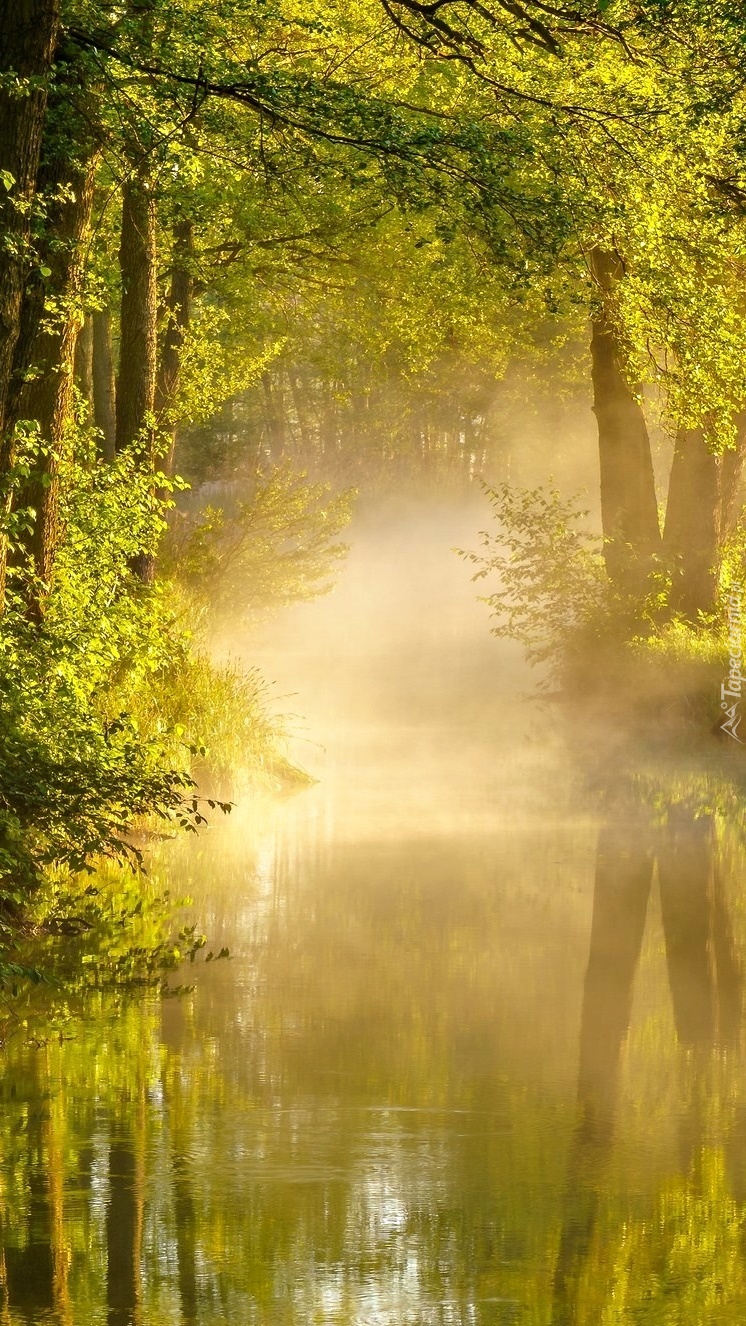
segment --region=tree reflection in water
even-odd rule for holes
[[[681,1079],[687,1099],[679,1117],[679,1168],[694,1193],[702,1186],[701,1164],[707,1139],[704,1112],[712,1096],[712,1058],[738,1046],[742,1030],[743,969],[735,944],[713,816],[686,804],[671,805],[661,827],[643,810],[623,813],[599,829],[590,948],[583,995],[577,1098],[578,1121],[569,1154],[562,1225],[554,1279],[552,1326],[569,1326],[586,1319],[583,1313],[583,1280],[604,1194],[604,1175],[612,1150],[622,1050],[630,1028],[634,979],[638,968],[656,863],[669,987],[676,1035],[682,1059]],[[726,1142],[734,1195],[744,1200],[743,1109]]]
[[[101,996],[90,1013],[40,1047],[17,1040],[7,1048],[0,1119],[1,1325],[217,1326],[231,1319],[252,1326],[363,1326],[505,1326],[687,1326],[715,1319],[736,1326],[744,1320],[745,1094],[740,1074],[745,912],[738,889],[745,857],[735,834],[680,798],[668,810],[625,805],[598,830],[593,822],[502,826],[490,834],[329,842],[314,818],[306,839],[284,837],[250,883],[244,833],[196,846],[207,889],[222,871],[232,934],[242,936],[243,955],[203,969],[191,997],[134,1000],[112,1013]]]

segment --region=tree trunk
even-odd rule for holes
[[[153,415],[155,406],[157,335],[156,215],[154,198],[144,177],[137,173],[124,185],[122,225],[119,255],[122,287],[120,334],[120,360],[116,399],[116,450],[121,451],[137,442],[143,448],[143,463],[152,470],[155,458],[154,449]]]
[[[672,610],[682,613],[692,621],[696,621],[699,613],[712,613],[716,600],[720,538],[720,459],[708,451],[702,429],[679,428],[677,434],[670,478],[664,533],[664,549],[671,562],[673,575],[671,601]]]
[[[92,416],[93,403],[93,313],[86,314],[78,335],[75,353],[75,376],[78,387],[83,397],[88,402]]]
[[[31,527],[23,539],[34,576],[27,593],[29,616],[39,621],[51,582],[59,531],[59,468],[72,415],[75,351],[81,319],[76,307],[80,300],[83,271],[83,244],[89,228],[98,151],[91,126],[94,120],[84,61],[77,51],[57,51],[56,81],[50,96],[37,191],[48,199],[45,232],[37,246],[43,266],[51,273],[43,284],[27,292],[26,302],[32,310],[29,318],[37,327],[31,357],[33,375],[20,391],[16,416],[37,421],[42,448],[34,471],[15,500],[16,506],[34,511]]]
[[[36,185],[47,100],[47,78],[51,69],[60,17],[59,0],[14,0],[13,4],[0,4],[0,112],[0,231],[4,241],[0,250],[0,435],[3,439],[1,462],[5,473],[9,463],[6,415],[7,398],[14,369],[23,371],[27,365],[14,363],[20,327],[21,305],[27,273],[30,208]],[[24,80],[33,80],[29,89],[18,96],[12,86],[12,75]]]
[[[103,459],[110,463],[114,460],[116,452],[116,393],[111,326],[111,312],[107,309],[93,312],[93,389],[94,423],[102,435],[101,454]]]
[[[673,573],[671,604],[673,610],[696,622],[700,613],[710,613],[715,609],[722,549],[738,518],[741,479],[744,460],[745,438],[744,419],[737,420],[737,445],[720,457],[708,451],[702,428],[678,430],[669,482],[663,545]]]
[[[121,238],[119,254],[122,289],[120,321],[120,353],[119,374],[116,391],[116,451],[137,445],[143,470],[154,474],[156,461],[154,420],[157,363],[157,277],[155,200],[144,176],[139,172],[128,180],[124,188]],[[153,555],[144,551],[132,559],[131,566],[136,576],[147,585],[152,582],[154,571]]]
[[[721,528],[721,537],[723,541],[733,533],[741,513],[743,505],[743,488],[744,466],[746,462],[746,411],[740,411],[736,419],[736,442],[734,447],[724,452],[722,458],[720,514]]]
[[[153,469],[170,476],[173,470],[176,439],[178,398],[184,337],[190,321],[193,283],[193,226],[189,219],[181,219],[174,228],[171,281],[166,309],[166,321],[157,373],[154,405],[157,429],[154,444]],[[153,552],[142,552],[135,561],[134,569],[144,583],[149,584],[155,579],[156,558]],[[165,498],[166,494],[162,489],[160,495]]]
[[[30,615],[37,620],[43,615],[44,601],[52,580],[55,555],[59,537],[59,468],[72,415],[75,348],[79,327],[75,314],[66,312],[60,324],[42,329],[37,338],[34,365],[37,375],[24,387],[20,400],[21,416],[38,421],[43,447],[34,475],[16,501],[20,504],[28,504],[36,513],[25,545],[32,558],[34,572],[38,583],[29,596]],[[95,162],[90,162],[85,177],[79,178],[77,189],[59,207],[54,230],[56,245],[63,236],[66,243],[49,251],[47,261],[54,266],[49,288],[65,302],[73,300],[79,291],[81,274],[81,244],[88,228],[92,205]],[[53,222],[53,213],[50,209],[49,220]]]
[[[610,307],[615,286],[622,274],[622,264],[615,255],[597,248],[591,254],[592,271],[600,291],[599,305],[593,317],[591,349],[594,404],[598,427],[600,468],[602,524],[605,543],[605,560],[610,581],[624,590],[638,592],[643,588],[661,544],[652,460],[648,433],[642,409],[624,374],[622,348]]]
[[[27,335],[21,337],[23,300],[30,269],[29,252],[31,205],[35,193],[48,95],[47,81],[51,69],[60,21],[60,0],[18,0],[0,7],[0,205],[0,369],[0,517],[7,516],[12,498],[11,475],[15,457],[13,395],[17,395],[29,362],[34,328],[27,324]],[[0,614],[4,607],[8,546],[6,533],[0,528]],[[26,91],[17,95],[12,85],[14,77],[30,81]]]
[[[178,396],[180,381],[182,351],[186,332],[190,324],[193,281],[193,226],[189,219],[181,219],[175,224],[171,281],[167,304],[167,320],[163,340],[156,387],[156,413],[158,425],[157,465],[167,476],[172,474],[176,437]]]

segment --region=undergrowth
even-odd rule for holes
[[[555,489],[518,490],[506,484],[494,489],[483,485],[492,509],[494,526],[481,532],[478,551],[458,551],[473,569],[472,579],[489,591],[481,596],[490,611],[493,634],[521,642],[528,662],[537,668],[539,690],[582,708],[586,721],[596,721],[658,736],[691,739],[720,735],[721,683],[727,675],[730,651],[725,600],[728,586],[746,581],[746,531],[738,529],[722,556],[719,610],[692,623],[670,607],[671,574],[662,558],[650,576],[644,594],[626,594],[613,587],[606,576],[602,539],[588,531],[577,498],[564,499]]]
[[[110,465],[95,464],[93,439],[82,436],[61,471],[61,540],[43,621],[30,620],[27,610],[30,571],[17,536],[24,514],[14,509],[5,526],[13,568],[0,627],[0,981],[8,988],[23,980],[37,985],[47,951],[41,937],[62,939],[73,952],[69,899],[82,909],[81,935],[107,934],[112,925],[124,939],[125,962],[149,976],[168,953],[151,938],[139,945],[133,925],[146,894],[140,866],[143,845],[152,831],[197,830],[211,813],[229,809],[228,777],[238,771],[266,784],[300,776],[285,758],[283,724],[271,714],[267,694],[257,673],[214,664],[192,636],[190,601],[172,580],[143,585],[132,571],[139,554],[156,552],[164,532],[169,503],[159,493],[173,486],[161,475],[157,489],[133,453],[123,453]],[[114,979],[121,966],[116,944],[103,941],[106,971]]]

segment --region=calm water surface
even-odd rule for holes
[[[696,812],[680,770],[656,800],[615,786],[610,749],[608,786],[591,788],[554,735],[551,713],[519,700],[529,684],[513,651],[492,639],[452,544],[469,540],[480,517],[444,507],[417,517],[396,510],[364,521],[337,593],[291,612],[258,640],[232,639],[229,647],[259,661],[305,722],[296,751],[320,782],[296,796],[244,807],[193,845],[166,848],[173,890],[189,893],[213,948],[228,945],[231,960],[189,968],[194,991],[179,998],[132,1000],[123,1013],[71,1022],[69,1037],[38,1048],[11,1043],[2,1086],[2,1323],[285,1326],[463,1326],[743,1322],[746,1305],[746,1084],[743,1059],[744,851],[725,818]]]

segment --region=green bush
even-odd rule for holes
[[[144,816],[156,816],[192,830],[203,820],[203,805],[196,793],[191,765],[202,747],[221,740],[229,721],[244,740],[251,758],[272,748],[276,731],[263,706],[255,680],[215,669],[194,648],[184,622],[183,604],[169,583],[144,586],[130,569],[137,554],[154,551],[165,527],[165,505],[133,452],[120,455],[112,465],[96,464],[85,438],[76,439],[81,458],[67,463],[61,475],[62,542],[57,559],[55,580],[41,625],[28,620],[25,608],[28,571],[16,563],[0,628],[0,886],[7,910],[18,907],[51,866],[80,872],[102,857],[135,862],[140,855],[132,840],[133,825]]]
[[[495,528],[481,532],[479,551],[459,552],[474,568],[473,580],[488,583],[491,592],[482,596],[490,610],[494,634],[521,642],[529,663],[541,666],[541,688],[553,688],[600,720],[657,730],[708,733],[720,718],[720,682],[727,673],[728,629],[724,611],[692,625],[670,609],[671,575],[662,559],[650,577],[644,595],[622,594],[606,577],[601,538],[588,533],[583,523],[587,513],[552,489],[519,490],[506,485],[484,489],[492,506]],[[722,569],[723,586],[746,578],[746,531],[739,529],[726,549]]]
[[[258,617],[288,604],[327,593],[337,567],[348,551],[339,537],[351,516],[355,490],[335,494],[327,483],[310,480],[307,474],[284,463],[222,486],[222,491],[206,504],[178,512],[167,542],[168,565],[209,607],[213,621],[228,613],[231,620]]]

